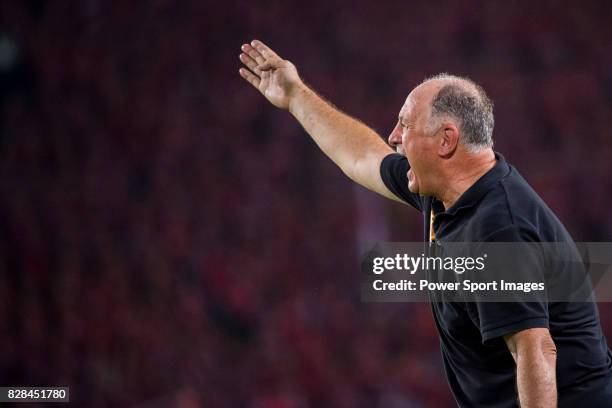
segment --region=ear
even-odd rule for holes
[[[459,130],[455,124],[451,123],[443,123],[440,130],[441,137],[439,142],[438,153],[441,157],[448,157],[452,156],[457,148],[459,139]]]

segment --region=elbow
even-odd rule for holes
[[[552,359],[556,360],[557,354],[557,349],[555,344],[553,340],[550,336],[546,336],[542,341],[541,350],[544,355]]]
[[[555,367],[557,358],[557,348],[551,336],[547,335],[539,339],[533,346],[530,351],[525,350],[527,355],[529,359],[542,361],[550,367]]]
[[[514,354],[516,353],[516,361],[526,358],[530,359],[542,357],[549,361],[554,362],[557,356],[557,347],[548,329],[539,328],[529,329],[514,334],[506,339],[510,351]]]

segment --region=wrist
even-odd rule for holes
[[[300,83],[296,84],[289,97],[288,110],[290,113],[294,115],[301,105],[304,98],[308,96],[311,91],[303,82],[298,82]]]

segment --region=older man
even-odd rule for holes
[[[302,82],[294,65],[280,57],[259,40],[242,46],[240,75],[262,93],[274,106],[290,111],[317,144],[352,180],[388,198],[409,204],[429,215],[432,210],[431,232],[426,228],[427,239],[467,242],[549,241],[571,242],[571,238],[560,222],[514,168],[492,149],[493,116],[492,105],[483,89],[468,79],[442,74],[425,81],[409,94],[388,140],[395,152],[370,128],[333,107]],[[433,300],[432,309],[441,340],[441,347],[449,384],[459,405],[463,407],[511,407],[519,404],[523,407],[587,406],[592,407],[612,406],[612,359],[600,326],[594,303],[551,303],[543,302],[488,303],[444,302]]]

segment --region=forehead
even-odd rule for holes
[[[413,111],[414,113],[415,103],[413,96],[412,98],[412,94],[413,93],[409,94],[400,110],[399,114],[399,118],[407,118],[412,115]]]
[[[424,102],[423,93],[419,89],[419,87],[417,87],[408,95],[401,109],[399,114],[400,118],[404,118],[407,119],[419,114],[423,109]]]
[[[421,84],[412,90],[407,97],[405,102],[401,109],[399,114],[400,118],[406,118],[426,112],[430,102],[434,95],[443,85],[437,81],[430,81]]]

